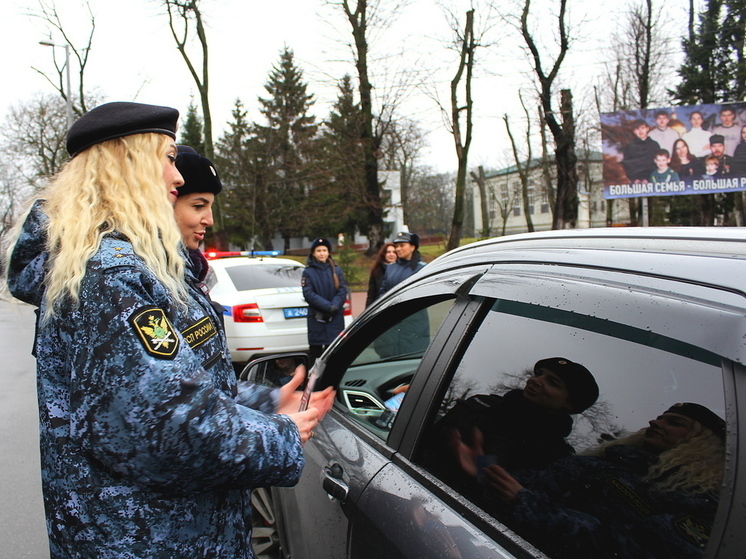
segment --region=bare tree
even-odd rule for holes
[[[45,72],[35,67],[31,67],[46,79],[56,90],[65,101],[71,96],[70,102],[73,114],[80,116],[89,110],[87,102],[91,97],[87,98],[84,79],[88,58],[90,54],[96,25],[94,16],[88,1],[84,3],[90,25],[87,38],[83,46],[77,46],[72,37],[64,25],[54,2],[49,2],[43,0],[39,1],[39,10],[30,14],[34,17],[41,19],[48,27],[48,41],[43,43],[52,46],[56,45],[52,41],[56,36],[61,37],[65,47],[77,63],[77,95],[67,88],[66,77],[68,70],[72,75],[72,68],[66,68],[64,64],[71,63],[63,57],[61,61],[57,55],[57,50],[53,48],[55,75],[51,77]]]
[[[403,209],[404,223],[409,224],[408,211],[409,193],[416,177],[415,166],[420,153],[425,144],[424,134],[416,122],[408,119],[392,119],[388,131],[382,138],[380,149],[380,160],[386,170],[399,170],[401,178],[401,197]]]
[[[557,186],[552,228],[557,229],[575,226],[578,210],[576,158],[575,151],[575,135],[572,107],[572,95],[569,89],[562,90],[561,95],[559,118],[553,107],[553,86],[565,57],[569,49],[569,38],[566,21],[567,15],[567,0],[560,0],[560,9],[557,18],[557,26],[559,50],[549,71],[545,72],[540,51],[529,27],[528,19],[532,0],[525,0],[520,22],[520,29],[531,56],[535,73],[539,83],[539,93],[544,119],[554,139],[555,147],[555,162],[557,174]]]
[[[363,150],[367,203],[368,209],[366,223],[369,246],[367,252],[369,256],[374,255],[383,242],[383,211],[380,184],[378,178],[378,161],[376,155],[381,142],[381,136],[375,133],[372,97],[372,85],[370,80],[368,62],[369,0],[343,0],[339,3],[351,26],[354,44],[355,61],[359,82],[359,90],[362,119],[361,142]]]
[[[665,84],[672,63],[670,53],[671,39],[665,31],[666,18],[663,16],[661,8],[654,9],[652,0],[644,0],[630,5],[629,10],[619,29],[611,35],[609,50],[611,62],[605,66],[602,89],[605,95],[601,102],[611,111],[645,108],[652,104],[665,103],[668,99],[668,92]]]
[[[492,198],[499,210],[502,222],[501,236],[504,236],[506,232],[507,222],[514,207],[517,196],[516,191],[510,189],[508,185],[506,185],[506,195],[503,202],[499,197],[495,195],[494,190],[491,194]]]
[[[472,119],[473,111],[472,82],[475,52],[477,45],[474,33],[474,9],[466,11],[466,19],[463,32],[458,34],[459,54],[459,60],[456,73],[450,84],[451,100],[451,126],[458,163],[454,211],[449,238],[446,247],[448,251],[458,247],[462,238],[464,214],[466,182],[468,165],[468,155],[472,139],[473,123]],[[459,102],[459,88],[463,88],[464,101]],[[462,118],[464,125],[462,130]]]
[[[521,189],[523,206],[528,232],[534,232],[534,227],[531,216],[529,200],[529,176],[531,172],[532,162],[531,133],[530,123],[531,121],[529,112],[524,102],[522,95],[519,94],[520,101],[525,113],[527,122],[526,129],[526,148],[527,152],[524,164],[518,149],[509,124],[509,119],[506,112],[503,117],[507,133],[509,137],[516,167],[521,183]]]
[[[169,21],[169,27],[177,47],[198,89],[202,111],[202,116],[204,131],[205,156],[212,159],[214,155],[211,112],[209,98],[209,70],[208,43],[200,4],[200,0],[160,0],[166,8]],[[192,26],[199,41],[201,51],[194,62],[192,57],[187,51],[187,44],[191,38]]]
[[[177,47],[198,89],[202,111],[202,117],[204,137],[204,155],[210,159],[214,159],[214,149],[211,111],[209,97],[209,54],[207,36],[199,0],[159,0],[166,8],[171,32]],[[213,230],[215,246],[220,249],[227,249],[227,240],[220,199],[216,199],[213,207],[215,224]],[[200,53],[193,58],[187,51],[187,44],[191,38],[192,28],[200,44]]]
[[[16,104],[10,108],[0,129],[0,209],[0,235],[9,228],[17,216],[18,211],[24,201],[44,186],[49,178],[54,175],[68,158],[65,146],[67,128],[66,117],[66,105],[57,94],[36,94],[29,100]]]

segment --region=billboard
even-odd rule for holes
[[[608,199],[638,197],[722,193],[746,190],[746,103],[729,103],[657,108],[601,113],[604,189],[604,197]]]

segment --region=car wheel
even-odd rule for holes
[[[270,489],[264,488],[260,488],[253,491],[251,497],[251,501],[253,508],[252,534],[251,541],[254,552],[257,559],[282,559],[282,555],[279,542],[279,536],[277,530],[277,523],[273,508],[273,501]]]

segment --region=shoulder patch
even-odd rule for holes
[[[197,347],[211,338],[217,335],[217,330],[214,323],[210,317],[205,316],[182,331],[182,335],[184,339],[191,348],[195,348]]]
[[[138,308],[130,317],[129,320],[147,353],[161,359],[174,359],[179,347],[179,340],[173,327],[162,309],[152,306]]]

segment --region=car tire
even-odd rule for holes
[[[270,488],[258,488],[253,491],[251,495],[251,501],[253,510],[251,543],[255,554],[256,559],[282,559],[283,555],[280,548],[279,535],[277,529],[277,522],[273,506],[273,501]]]

